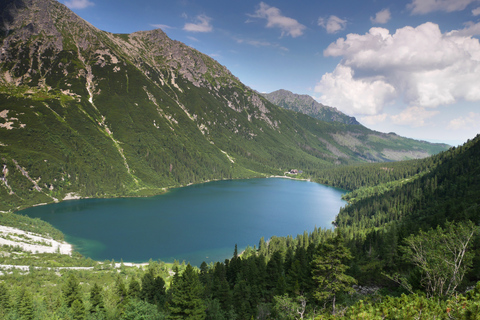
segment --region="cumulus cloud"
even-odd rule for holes
[[[248,16],[255,18],[267,19],[267,28],[279,28],[282,32],[282,36],[288,35],[294,38],[303,35],[304,31],[307,28],[294,19],[289,17],[283,16],[278,8],[269,6],[263,2],[261,2],[258,9],[256,10],[254,14],[249,14]]]
[[[478,0],[412,0],[412,2],[407,5],[407,8],[410,9],[412,14],[425,14],[436,11],[443,11],[448,12],[461,11],[465,9],[468,5],[477,1]]]
[[[383,24],[387,23],[391,18],[391,14],[389,9],[387,8],[388,9],[384,9],[376,13],[375,17],[370,17],[370,19],[372,23]]]
[[[70,8],[73,9],[82,9],[86,8],[90,6],[94,6],[94,3],[87,0],[71,0],[69,1],[65,1],[65,5]]]
[[[476,16],[480,15],[480,7],[473,9],[472,12],[473,15]]]
[[[414,111],[420,112],[422,108],[434,108],[440,105],[450,104],[461,100],[480,101],[480,43],[478,39],[462,35],[457,30],[443,34],[435,23],[425,23],[415,28],[407,27],[399,29],[393,34],[383,28],[372,28],[364,35],[350,34],[329,45],[324,52],[325,56],[343,57],[333,73],[325,74],[315,88],[316,92],[322,92],[321,101],[335,106],[343,111],[355,114],[377,114],[382,112],[384,105],[401,98],[408,107],[416,106],[418,109],[411,109],[409,115]],[[396,118],[397,123],[407,122],[408,118],[406,113]],[[352,99],[366,99],[362,102],[353,103]]]
[[[197,32],[204,33],[211,32],[213,29],[212,25],[210,24],[211,18],[207,16],[202,14],[203,15],[198,15],[196,18],[196,23],[186,23],[183,28],[183,30],[191,32]]]
[[[395,94],[395,88],[381,79],[355,79],[353,68],[339,64],[333,72],[324,74],[314,90],[324,94],[318,99],[324,104],[341,108],[341,110],[349,114],[359,114],[374,115],[380,112],[383,106],[390,101],[391,101]]]
[[[447,127],[449,129],[455,130],[459,130],[474,126],[479,126],[480,122],[480,114],[478,113],[470,112],[467,117],[461,117],[453,119],[450,121]]]
[[[425,120],[434,116],[440,112],[433,110],[428,110],[421,107],[414,106],[408,108],[404,110],[398,115],[394,115],[390,117],[393,123],[401,125],[409,125],[413,127],[420,127],[425,125]]]
[[[336,16],[332,15],[327,19],[320,17],[318,20],[318,25],[326,29],[327,33],[332,34],[345,29],[346,28],[347,20],[344,20]]]
[[[466,28],[459,30],[455,30],[448,33],[449,35],[460,36],[467,36],[465,37],[480,35],[480,23],[467,22],[464,24]]]

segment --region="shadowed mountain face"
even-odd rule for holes
[[[447,145],[436,145],[372,131],[363,126],[321,121],[303,114],[280,108],[244,85],[224,67],[209,57],[177,41],[171,40],[160,29],[129,34],[113,34],[99,30],[76,15],[62,4],[52,0],[7,1],[0,4],[0,210],[6,210],[78,196],[101,197],[157,194],[167,188],[214,179],[242,178],[278,174],[294,167],[306,170],[316,170],[334,165],[424,157],[446,149]]]
[[[303,113],[319,120],[330,122],[338,122],[351,125],[360,125],[360,123],[353,117],[348,116],[339,111],[335,108],[326,106],[314,100],[311,96],[295,94],[286,90],[281,89],[273,92],[261,94],[272,103],[286,109]]]

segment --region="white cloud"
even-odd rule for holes
[[[470,21],[465,23],[465,28],[460,30],[455,30],[448,33],[448,35],[461,36],[468,37],[473,36],[480,35],[480,23],[474,23]]]
[[[470,127],[478,127],[480,124],[480,114],[478,113],[470,112],[467,117],[461,117],[453,119],[450,121],[447,127],[448,129],[457,130],[461,130]]]
[[[167,25],[161,24],[150,24],[152,27],[159,28],[163,30],[170,29],[174,29],[176,28]]]
[[[235,41],[240,44],[247,44],[256,47],[268,47],[277,48],[283,51],[289,51],[289,49],[280,45],[276,43],[272,43],[267,41],[254,40],[248,39],[234,38]]]
[[[425,120],[434,116],[440,112],[437,111],[427,110],[421,107],[413,106],[403,110],[400,114],[396,115],[390,117],[393,123],[400,125],[408,125],[414,127],[420,127],[425,125]]]
[[[324,55],[342,57],[342,60],[333,73],[324,75],[315,90],[322,93],[323,101],[335,101],[337,104],[330,104],[346,112],[354,112],[354,114],[377,114],[382,112],[384,105],[398,98],[402,98],[407,106],[416,106],[420,108],[431,108],[464,100],[471,101],[480,101],[480,43],[478,39],[461,35],[456,31],[442,34],[437,24],[425,23],[415,28],[407,27],[399,29],[393,34],[383,28],[372,28],[365,35],[349,34],[333,43],[324,51]],[[341,99],[353,94],[350,87],[361,89],[354,97],[367,99],[363,102],[356,102],[355,108],[348,99]],[[396,117],[397,121],[406,121],[406,114]]]
[[[200,41],[196,38],[191,36],[187,36],[187,38],[195,42],[199,42]]]
[[[318,25],[323,27],[326,29],[327,33],[332,34],[345,29],[346,28],[347,20],[344,20],[336,16],[332,15],[327,19],[320,17],[318,20]]]
[[[266,28],[279,28],[282,32],[282,36],[286,35],[290,35],[294,38],[302,35],[306,27],[294,19],[289,17],[283,16],[278,8],[269,6],[262,1],[259,5],[259,9],[256,10],[254,14],[249,14],[250,17],[266,19],[267,23]]]
[[[411,10],[412,14],[425,14],[436,11],[443,11],[448,12],[461,11],[465,9],[468,5],[479,0],[412,0],[412,2],[407,5],[407,8]]]
[[[65,5],[71,9],[82,9],[86,8],[90,6],[94,6],[94,3],[87,0],[72,0],[68,1],[65,1]]]
[[[387,23],[391,18],[391,14],[389,9],[387,8],[388,9],[384,9],[376,13],[375,17],[370,17],[370,19],[372,23],[383,24]]]
[[[383,122],[387,119],[388,115],[389,114],[383,113],[381,114],[368,116],[364,116],[360,118],[360,122],[365,125],[374,125]]]
[[[203,15],[198,15],[196,18],[196,23],[186,23],[183,28],[183,30],[191,32],[199,32],[204,33],[211,32],[213,29],[212,25],[210,24],[211,18],[207,16],[202,14]]]
[[[395,88],[381,79],[354,79],[354,71],[350,67],[339,64],[333,72],[325,74],[315,88],[315,92],[322,92],[323,94],[319,99],[323,104],[337,107],[347,114],[357,114],[374,115],[380,112],[383,106],[391,101],[395,94]]]
[[[480,7],[473,9],[472,12],[473,15],[476,16],[480,15]]]

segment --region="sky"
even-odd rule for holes
[[[226,67],[246,85],[260,92],[271,92],[281,89],[312,96],[320,103],[336,108],[371,129],[383,132],[392,132],[414,139],[460,145],[480,133],[480,0],[297,0],[268,0],[262,1],[240,0],[135,0],[60,0],[81,17],[102,30],[114,33],[129,33],[160,28],[172,39],[180,41],[210,56]]]

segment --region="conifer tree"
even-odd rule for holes
[[[0,282],[0,318],[4,318],[11,308],[11,303],[10,294],[8,289],[4,282]]]
[[[183,319],[200,320],[205,319],[205,306],[203,300],[201,299],[203,292],[203,288],[196,272],[189,263],[181,276],[178,275],[178,268],[171,285],[170,292],[171,296],[169,303],[170,319]]]
[[[356,283],[355,279],[345,274],[348,267],[345,263],[353,258],[349,250],[345,247],[342,235],[339,232],[335,237],[329,239],[318,246],[316,254],[312,263],[312,273],[316,286],[314,296],[318,301],[326,303],[332,301],[332,313],[335,314],[335,304],[337,294],[341,292],[353,292],[352,285]]]
[[[105,311],[103,299],[102,294],[102,288],[96,283],[95,283],[92,288],[90,292],[90,305],[91,303],[90,313],[94,313],[103,312]]]
[[[71,307],[74,301],[78,300],[82,301],[82,298],[80,285],[78,280],[73,273],[70,273],[67,279],[62,288],[63,297],[65,302],[68,307]]]
[[[136,298],[140,298],[141,294],[141,287],[139,282],[135,277],[131,277],[128,287],[128,294],[129,298],[135,299]]]
[[[34,307],[32,295],[29,291],[24,288],[26,287],[22,287],[18,293],[16,306],[17,312],[20,316],[21,319],[29,320],[34,319]]]
[[[84,320],[85,318],[85,309],[84,305],[82,301],[77,299],[77,300],[74,301],[71,306],[71,311],[73,316],[73,320]]]
[[[115,285],[115,292],[117,296],[118,300],[117,301],[117,306],[119,306],[121,310],[128,302],[128,294],[127,289],[123,280],[119,274],[118,273],[116,278]]]

